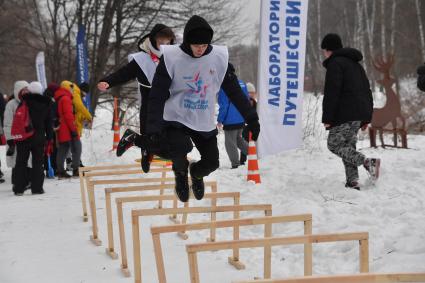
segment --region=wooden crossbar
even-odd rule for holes
[[[121,269],[125,277],[130,277],[130,272],[128,268],[127,247],[126,243],[125,228],[123,218],[123,204],[126,203],[142,202],[159,201],[157,200],[166,201],[172,201],[176,200],[176,195],[154,195],[138,196],[122,197],[116,198],[117,214],[119,229],[120,247],[122,255]],[[114,259],[118,257],[115,251],[113,236],[113,227],[111,203],[111,194],[114,189],[118,189],[117,192],[122,192],[121,188],[107,188],[105,191],[105,196],[107,211],[106,216],[107,214],[108,247],[105,251]],[[212,193],[204,195],[204,198],[214,200],[221,198],[233,198],[239,201],[240,193],[217,193],[217,186],[216,182],[205,182],[206,188],[211,188]],[[174,184],[165,184],[163,185],[154,185],[143,187],[143,190],[164,189],[174,189]],[[181,237],[187,239],[187,235],[185,238],[182,232]],[[190,203],[185,203],[186,207]],[[184,217],[182,221],[187,221]],[[214,238],[215,236],[215,230],[214,232]]]
[[[199,283],[200,281],[197,259],[197,253],[200,252],[225,250],[237,248],[246,248],[269,247],[281,245],[306,244],[315,243],[346,241],[359,241],[360,265],[360,272],[365,273],[369,271],[368,232],[361,232],[359,233],[347,233],[331,234],[309,235],[290,237],[270,237],[258,239],[239,240],[218,242],[202,243],[186,245],[186,248],[188,256],[190,276],[191,283]],[[264,266],[264,273],[266,276],[266,271],[269,267]],[[269,259],[268,264],[272,261]]]
[[[239,281],[233,283],[342,283],[371,283],[376,282],[383,283],[406,282],[425,282],[425,273],[367,273],[363,274],[337,275],[328,276],[330,275],[311,276],[295,278],[283,279],[254,280],[248,281]]]
[[[155,216],[172,214],[179,213],[202,213],[237,212],[237,216],[239,219],[239,212],[246,211],[264,211],[265,215],[271,215],[272,211],[272,205],[268,204],[257,204],[253,205],[241,205],[221,206],[199,207],[170,208],[156,209],[146,209],[132,210],[132,222],[133,244],[134,267],[135,277],[135,283],[142,283],[141,262],[141,253],[140,232],[140,228],[139,217],[150,216]]]
[[[184,224],[161,226],[151,227],[151,232],[153,240],[156,263],[159,283],[166,283],[166,276],[160,234],[193,230],[199,230],[210,229],[211,227],[220,228],[226,228],[233,227],[234,231],[233,236],[233,240],[239,240],[239,227],[244,226],[265,225],[264,233],[264,237],[271,237],[271,229],[267,229],[267,226],[272,226],[270,224],[296,222],[302,222],[307,229],[304,229],[304,235],[312,233],[312,214],[301,214],[299,215],[270,216],[254,218],[244,218],[238,219],[207,222],[203,222]],[[306,272],[312,275],[312,264],[311,253],[307,253],[311,248],[311,243],[309,244],[305,244],[305,256],[309,257],[304,260],[310,262],[309,267],[311,269]],[[239,261],[239,249],[233,249],[233,257],[229,257],[229,262]],[[271,252],[271,248],[264,248],[264,258],[269,258],[268,253]],[[268,271],[268,279],[271,275],[271,268]]]
[[[99,239],[98,230],[96,206],[95,195],[94,191],[96,185],[101,185],[124,184],[128,184],[135,183],[133,184],[142,183],[157,183],[164,184],[168,182],[174,181],[174,178],[168,178],[164,177],[166,172],[163,172],[162,175],[163,177],[153,178],[122,179],[100,180],[95,180],[87,179],[87,190],[89,202],[90,211],[92,223],[92,234],[90,238],[93,243],[98,246],[101,245],[101,240]],[[175,202],[175,208],[177,205],[177,199]],[[160,191],[161,193],[164,191]]]
[[[88,194],[87,189],[87,181],[90,177],[99,176],[122,175],[126,175],[144,173],[141,169],[140,163],[136,163],[132,164],[113,165],[95,166],[91,166],[79,167],[79,171],[80,189],[82,203],[83,215],[83,221],[86,222],[88,221],[87,200],[86,195]],[[167,166],[165,162],[153,164],[153,165],[161,168],[152,168],[150,172],[164,172],[161,170],[171,170],[171,168]],[[128,170],[132,168],[138,168],[135,170]],[[104,171],[109,170],[111,171]]]

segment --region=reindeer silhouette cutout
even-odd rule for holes
[[[402,136],[402,146],[407,148],[405,125],[405,119],[401,113],[401,106],[399,98],[392,86],[394,85],[395,79],[390,74],[390,70],[394,62],[394,54],[388,54],[385,59],[381,56],[372,61],[373,65],[379,72],[383,74],[383,78],[377,82],[384,87],[386,98],[387,98],[385,106],[382,108],[374,108],[371,124],[372,128],[370,129],[371,145],[376,147],[375,136],[375,132],[378,130],[382,146],[385,147],[383,136],[384,127],[391,123],[392,127],[391,131],[394,135],[394,146],[397,147],[397,133],[400,132]],[[397,118],[400,119],[402,127],[397,129]]]

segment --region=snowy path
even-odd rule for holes
[[[262,185],[246,184],[246,167],[230,170],[230,164],[223,148],[221,148],[221,168],[207,179],[218,181],[219,191],[241,191],[241,203],[273,203],[273,214],[313,213],[313,233],[349,232],[366,231],[370,232],[370,270],[376,272],[425,272],[425,172],[425,136],[409,136],[409,150],[384,149],[369,149],[367,139],[358,143],[366,155],[380,156],[384,162],[381,179],[373,186],[366,184],[366,189],[360,192],[344,189],[343,167],[340,160],[326,150],[324,143],[315,150],[301,150],[284,153],[260,162]],[[65,181],[45,180],[46,195],[33,196],[27,193],[22,197],[12,195],[10,183],[0,184],[0,283],[24,283],[31,282],[56,283],[133,282],[133,278],[123,278],[119,270],[119,260],[111,260],[105,253],[106,235],[104,194],[101,190],[97,191],[99,226],[103,246],[95,247],[89,240],[90,224],[81,222],[81,205],[78,180]],[[248,266],[246,271],[235,271],[226,264],[228,252],[201,253],[199,257],[201,282],[230,282],[237,279],[246,279],[262,275],[262,253],[260,249],[241,251],[241,260]],[[358,246],[356,242],[314,245],[314,274],[351,273],[358,271]],[[173,283],[188,282],[187,256],[184,247],[186,243],[203,241],[207,236],[207,231],[190,233],[189,241],[182,241],[174,235],[162,235],[168,282]],[[132,150],[119,160],[108,152],[112,137],[109,131],[94,130],[91,137],[85,139],[84,162],[88,164],[113,162],[128,163],[138,156],[138,150]],[[273,263],[272,272],[274,277],[301,276],[303,269],[303,249],[301,245],[283,248],[279,247],[273,248]],[[148,225],[144,225],[142,233],[145,244],[142,248],[143,257],[144,282],[157,282],[154,258]],[[277,225],[273,232],[277,235],[294,235],[302,233],[302,224]],[[131,248],[131,220],[129,216],[131,207],[153,207],[153,203],[128,206],[125,211],[128,249]],[[243,238],[261,236],[263,227],[241,228]],[[231,239],[231,230],[218,230],[217,239]],[[156,225],[169,223],[165,217],[156,217],[147,221]],[[189,216],[189,221],[200,221],[208,219],[206,215]],[[361,184],[366,183],[366,173],[361,169]],[[1,146],[0,153],[3,165],[5,151]],[[8,181],[11,172],[3,167]],[[258,212],[243,215],[261,216]],[[132,252],[129,256],[132,271]],[[222,145],[223,134],[218,137]],[[118,239],[116,235],[116,245],[118,249]],[[227,217],[219,215],[220,220]]]

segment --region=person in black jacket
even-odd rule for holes
[[[425,64],[421,66],[417,69],[418,78],[417,81],[417,86],[421,91],[425,91]]]
[[[335,154],[342,158],[344,164],[346,176],[346,187],[356,189],[360,189],[359,184],[358,166],[363,165],[373,178],[379,178],[380,159],[374,158],[367,158],[361,153],[356,150],[357,136],[359,128],[366,129],[368,123],[371,121],[373,109],[373,100],[369,82],[364,69],[359,62],[363,59],[361,52],[352,48],[343,48],[341,38],[336,34],[328,34],[322,40],[321,47],[324,52],[325,59],[323,65],[326,69],[326,74],[324,91],[322,123],[329,132],[328,141],[328,149]]]
[[[163,24],[156,24],[153,28],[150,33],[141,38],[138,44],[139,53],[129,54],[129,63],[108,76],[100,80],[98,84],[98,90],[105,91],[108,89],[128,82],[136,78],[139,85],[140,99],[140,133],[144,133],[145,129],[147,109],[148,104],[147,101],[156,67],[162,54],[159,46],[173,44],[175,37],[172,29]],[[117,148],[117,156],[121,156],[128,148],[134,145],[137,136],[134,131],[127,129],[120,141]],[[151,158],[146,152],[142,151],[142,167],[145,172],[149,171],[149,161]]]
[[[4,134],[3,130],[4,116],[5,109],[6,103],[6,101],[4,97],[3,93],[0,92],[0,136],[3,136]],[[5,181],[3,178],[4,175],[2,171],[1,170],[1,160],[0,163],[0,183],[6,182]]]
[[[32,157],[32,167],[30,179],[32,194],[43,194],[44,192],[43,186],[44,182],[44,169],[43,165],[44,157],[44,149],[47,142],[51,143],[53,136],[53,130],[51,126],[51,120],[50,113],[51,99],[42,95],[42,85],[38,82],[32,82],[28,87],[29,93],[21,98],[27,103],[29,114],[34,132],[32,136],[25,140],[16,143],[17,151],[16,165],[15,168],[17,176],[24,176],[30,153]],[[25,180],[22,178],[16,178],[16,182],[14,186],[14,193],[19,196],[24,194],[25,188]]]
[[[191,188],[196,199],[203,199],[204,189],[203,177],[208,175],[219,167],[219,154],[216,136],[218,132],[215,123],[215,104],[218,91],[221,87],[246,121],[251,132],[253,140],[257,140],[260,130],[257,112],[250,105],[241,89],[233,66],[229,64],[227,48],[210,44],[213,37],[213,30],[204,18],[195,15],[189,19],[184,29],[183,42],[180,46],[165,46],[152,83],[152,88],[149,95],[145,145],[148,149],[153,150],[162,149],[172,161],[175,178],[175,186],[176,194],[181,201],[187,202],[189,198],[188,169],[190,170],[192,184]],[[200,161],[189,164],[186,156],[192,149],[192,141],[202,156]]]

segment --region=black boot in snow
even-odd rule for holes
[[[146,150],[141,149],[142,154],[141,161],[141,165],[143,172],[148,173],[150,170],[150,165],[153,158],[153,155],[151,154]]]
[[[188,176],[187,172],[174,172],[175,176],[175,192],[180,201],[185,202],[189,201],[189,191]]]
[[[358,182],[356,181],[350,181],[352,182],[347,182],[345,185],[346,188],[354,189],[356,190],[360,190],[360,186]]]
[[[197,177],[193,175],[192,169],[194,165],[194,163],[193,163],[191,164],[190,165],[191,179],[192,183],[191,188],[195,199],[200,200],[204,197],[205,186],[202,177]]]
[[[137,133],[130,129],[127,129],[124,133],[124,134],[121,138],[118,144],[116,153],[117,157],[119,157],[125,153],[128,149],[134,145],[134,142],[138,135]]]

